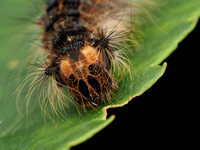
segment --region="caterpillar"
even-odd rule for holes
[[[21,88],[28,84],[27,95],[28,103],[34,92],[34,91],[39,92],[39,99],[43,99],[42,105],[44,112],[47,105],[44,103],[48,100],[54,111],[59,112],[58,106],[64,109],[62,105],[68,100],[73,101],[81,105],[85,110],[95,108],[101,105],[106,101],[110,101],[114,91],[118,91],[118,80],[113,73],[118,72],[120,75],[127,71],[131,75],[129,60],[126,51],[130,51],[127,45],[127,42],[137,44],[133,36],[134,27],[131,20],[133,20],[133,12],[131,8],[132,1],[126,0],[77,0],[47,0],[44,13],[37,21],[37,23],[43,30],[41,37],[42,44],[41,49],[44,54],[39,62],[33,65],[37,68],[29,76],[24,79],[25,83],[21,84]],[[71,96],[66,95],[65,91],[69,92]],[[41,86],[41,90],[37,88]]]

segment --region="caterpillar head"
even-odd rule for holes
[[[59,75],[62,81],[69,89],[71,95],[75,100],[77,102],[83,106],[87,108],[92,108],[101,105],[105,100],[106,99],[110,99],[110,94],[113,89],[117,89],[117,85],[111,74],[110,67],[110,62],[109,58],[102,53],[95,47],[87,42],[85,42],[84,46],[82,46],[77,50],[73,50],[67,57],[63,57],[60,61],[59,71]]]
[[[53,39],[53,43],[56,45],[56,49],[54,46],[54,54],[57,53],[57,55],[53,56],[49,56],[50,64],[45,70],[45,74],[51,76],[56,74],[56,80],[61,84],[58,84],[68,88],[71,95],[77,103],[81,104],[85,108],[91,108],[96,107],[102,104],[107,98],[108,101],[113,90],[118,88],[117,84],[114,79],[111,72],[111,65],[114,58],[111,48],[109,45],[109,39],[104,37],[103,32],[101,33],[97,39],[91,38],[86,39],[74,37],[75,38],[65,37],[66,42],[64,44],[60,42],[59,38],[63,38],[63,36],[57,36]]]

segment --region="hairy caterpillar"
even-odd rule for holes
[[[48,101],[56,113],[60,113],[60,108],[64,110],[65,101],[69,100],[73,102],[74,101],[79,104],[85,109],[95,108],[111,98],[113,91],[117,91],[118,87],[117,81],[120,79],[114,77],[113,73],[118,72],[122,74],[125,71],[131,74],[128,56],[126,52],[128,49],[127,42],[135,43],[133,35],[134,27],[132,23],[133,18],[132,2],[128,0],[123,1],[119,0],[115,1],[111,0],[47,0],[45,8],[45,12],[39,20],[37,20],[37,24],[43,29],[42,38],[42,58],[39,62],[34,64],[35,67],[32,73],[28,75],[20,86],[20,91],[28,84],[26,97],[28,104],[35,91],[39,93],[39,98],[43,110],[46,111],[47,106],[46,102]],[[68,90],[71,96],[64,94]]]

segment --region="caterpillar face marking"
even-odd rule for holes
[[[124,64],[123,59],[125,56],[120,57],[116,55],[116,51],[123,47],[119,43],[115,44],[113,40],[121,37],[125,37],[123,30],[118,30],[118,35],[113,36],[117,29],[118,24],[114,21],[111,27],[105,29],[102,24],[103,20],[98,20],[101,18],[106,16],[109,11],[110,15],[119,13],[120,14],[123,12],[118,12],[120,8],[114,1],[106,8],[105,4],[111,1],[101,0],[48,0],[46,4],[46,9],[45,13],[38,22],[44,30],[42,37],[42,47],[47,51],[47,57],[45,63],[42,63],[43,71],[44,80],[42,77],[42,82],[48,78],[52,78],[57,84],[58,88],[63,88],[67,87],[74,100],[85,108],[94,108],[111,99],[112,91],[118,89],[117,83],[113,77],[112,73],[112,69],[113,62],[117,60]],[[126,2],[122,2],[118,0],[122,7],[128,6]],[[106,24],[110,18],[104,20]],[[123,53],[119,50],[118,54]]]

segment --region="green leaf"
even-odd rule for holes
[[[200,0],[162,0],[162,2],[167,2],[158,12],[154,13],[152,8],[152,16],[145,21],[146,25],[141,27],[141,30],[144,34],[142,45],[140,50],[133,50],[134,55],[129,57],[133,67],[134,81],[125,76],[119,83],[119,90],[113,97],[111,103],[107,103],[95,110],[84,112],[78,112],[75,106],[72,105],[68,108],[67,113],[59,122],[54,124],[49,121],[44,122],[44,119],[41,115],[40,108],[34,105],[38,105],[37,101],[33,106],[32,113],[28,122],[26,117],[21,116],[17,109],[16,101],[16,95],[12,94],[13,90],[17,87],[18,80],[10,80],[10,77],[15,77],[18,71],[22,69],[25,57],[30,53],[29,49],[35,49],[35,47],[30,47],[30,43],[26,42],[38,38],[39,33],[32,32],[30,37],[28,31],[26,35],[20,34],[34,27],[27,21],[19,22],[13,19],[16,17],[26,16],[28,12],[34,12],[34,6],[25,0],[12,1],[14,0],[0,0],[0,13],[1,17],[0,24],[0,46],[1,50],[0,61],[0,68],[1,72],[0,85],[0,150],[20,149],[18,150],[35,149],[39,150],[45,149],[60,150],[69,149],[73,146],[83,142],[88,139],[101,130],[113,121],[114,115],[107,119],[106,109],[125,105],[134,97],[142,94],[156,82],[163,74],[166,68],[166,63],[161,64],[165,58],[169,56],[177,47],[178,43],[190,33],[194,28],[200,15]],[[20,107],[19,109],[24,109],[26,108]]]

